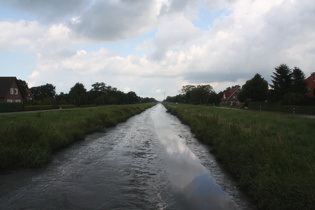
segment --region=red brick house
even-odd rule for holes
[[[308,92],[305,94],[309,97],[313,98],[315,97],[314,93],[315,89],[315,72],[313,72],[306,80],[307,84],[307,88]]]
[[[237,86],[227,91],[225,91],[223,92],[223,96],[221,100],[221,104],[224,105],[240,105],[240,103],[237,97],[239,95],[240,91],[241,91],[240,86]]]
[[[15,103],[21,103],[23,102],[23,98],[21,92],[18,87],[17,82],[17,78],[15,77],[0,77],[0,102]]]

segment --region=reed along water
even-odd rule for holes
[[[131,118],[127,121],[107,130],[103,133],[97,133],[87,136],[85,140],[76,143],[54,155],[52,161],[48,166],[38,169],[27,169],[13,170],[0,174],[0,209],[149,209],[199,209],[203,210],[236,209],[254,209],[244,196],[240,193],[209,152],[209,148],[198,142],[190,131],[189,127],[185,126],[175,117],[167,113],[163,105],[159,104]]]

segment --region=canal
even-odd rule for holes
[[[167,113],[163,105],[159,104],[130,119],[129,120],[103,132],[93,134],[63,150],[55,154],[52,161],[48,166],[38,169],[19,169],[0,174],[0,209],[249,209],[253,208],[244,196],[240,193],[209,152],[209,148],[201,144],[196,140],[188,127],[184,125],[175,117]]]

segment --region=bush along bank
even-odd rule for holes
[[[12,167],[39,167],[48,163],[51,158],[52,152],[68,145],[78,140],[82,140],[86,134],[103,130],[108,127],[114,126],[118,123],[126,120],[132,116],[137,114],[154,105],[153,102],[149,104],[119,105],[115,106],[108,106],[79,109],[58,110],[51,112],[46,112],[26,113],[6,115],[0,115],[0,120],[1,124],[0,131],[0,171]]]
[[[254,201],[259,209],[313,209],[315,205],[315,181],[314,177],[315,169],[315,143],[314,139],[315,133],[315,120],[295,117],[272,113],[265,113],[237,110],[225,110],[211,107],[187,105],[164,104],[170,113],[174,114],[184,123],[188,125],[199,140],[206,144],[211,145],[212,151],[218,160],[222,165],[235,179],[240,188],[244,190]]]

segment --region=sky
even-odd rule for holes
[[[315,0],[309,0],[159,0],[36,0],[0,0],[0,76],[14,76],[27,82],[30,88],[48,83],[56,86],[56,93],[67,92],[78,82],[82,83],[88,91],[95,82],[103,82],[124,92],[135,91],[140,97],[153,97],[162,101],[164,96],[176,96],[183,85],[210,84],[217,93],[233,85],[242,85],[258,73],[269,82],[275,67],[285,63],[290,67],[299,67],[307,78],[315,69]]]

